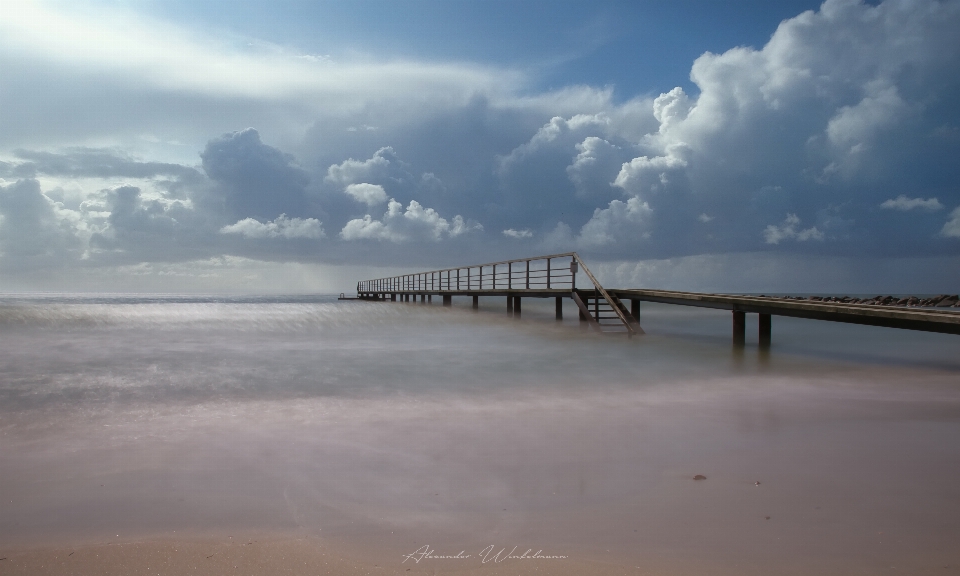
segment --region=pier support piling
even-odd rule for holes
[[[479,296],[475,295],[472,298],[472,306],[473,310],[478,310],[479,306]]]
[[[513,305],[514,301],[512,295],[508,295],[507,298],[507,311],[508,315],[513,315]]]
[[[745,345],[745,312],[735,310],[732,312],[733,320],[733,342],[734,346],[741,347]]]
[[[759,313],[759,346],[762,348],[769,348],[771,343],[771,314]]]
[[[391,301],[396,302],[397,298],[397,297],[396,293],[392,293],[391,296]]]
[[[427,298],[429,303],[432,303],[432,295],[428,295]]]
[[[450,295],[444,295],[442,305],[446,307],[448,307],[452,305],[452,296]]]
[[[515,317],[519,318],[521,314],[521,296],[515,296],[514,299],[513,312]]]
[[[636,320],[639,324],[640,316],[640,299],[631,299],[631,314],[634,320]]]
[[[562,310],[562,304],[563,298],[558,296],[556,297],[555,312],[555,317],[557,321],[562,321],[563,317]]]

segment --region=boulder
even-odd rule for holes
[[[935,306],[938,307],[950,307],[955,305],[960,300],[960,296],[956,295],[952,295],[950,296],[946,296],[939,301]]]

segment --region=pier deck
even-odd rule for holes
[[[761,347],[770,346],[772,315],[953,334],[960,334],[960,310],[816,301],[782,297],[701,293],[647,289],[603,288],[576,253],[564,253],[454,268],[362,281],[357,284],[357,299],[430,302],[433,296],[441,296],[444,305],[450,305],[453,297],[472,297],[475,310],[481,297],[505,297],[509,315],[520,316],[522,298],[556,298],[556,319],[562,320],[562,299],[569,298],[577,305],[581,321],[604,333],[644,334],[640,324],[640,302],[652,302],[728,310],[732,311],[734,344],[743,344],[745,337],[745,313],[759,314],[759,339]],[[587,281],[585,288],[576,287],[578,272],[582,272]]]

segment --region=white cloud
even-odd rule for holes
[[[676,87],[670,91],[662,94],[654,100],[653,106],[654,116],[660,124],[659,133],[667,133],[678,122],[683,121],[688,116],[693,104],[683,90],[679,87]]]
[[[672,184],[677,184],[684,176],[683,171],[687,166],[691,150],[686,144],[678,143],[667,146],[664,156],[651,157],[641,156],[624,163],[613,184],[632,194],[638,194],[644,197],[648,198],[666,190]]]
[[[865,95],[857,104],[841,107],[827,124],[826,133],[832,143],[839,146],[845,146],[849,149],[869,142],[876,132],[894,124],[901,119],[907,107],[899,94],[896,86],[885,86],[873,80],[864,86]]]
[[[390,240],[396,242],[402,241],[404,237],[400,235],[392,233],[382,221],[374,221],[370,215],[365,215],[362,219],[351,219],[340,232],[340,236],[345,240],[373,239],[380,240]]]
[[[391,164],[391,159],[395,158],[395,153],[392,147],[387,146],[377,150],[371,158],[366,160],[356,160],[351,158],[339,164],[330,165],[324,180],[342,186],[366,181],[384,174]]]
[[[0,18],[0,101],[0,179],[37,178],[58,222],[81,243],[59,252],[65,261],[83,253],[88,237],[100,237],[100,248],[134,259],[208,258],[224,248],[254,251],[258,258],[364,260],[370,249],[341,241],[322,253],[293,242],[225,242],[219,231],[244,237],[279,238],[299,233],[294,221],[335,223],[342,239],[384,239],[376,257],[402,260],[417,248],[387,246],[402,242],[431,244],[432,255],[462,251],[471,236],[478,251],[513,240],[496,230],[533,231],[537,243],[570,246],[593,258],[632,258],[756,249],[758,240],[805,249],[830,236],[823,248],[853,254],[923,253],[934,241],[929,223],[906,218],[892,231],[885,210],[937,210],[960,204],[955,158],[960,151],[954,102],[958,101],[960,3],[955,0],[827,0],[821,8],[783,21],[765,45],[703,54],[691,67],[692,90],[674,88],[654,98],[643,96],[623,102],[613,89],[574,85],[538,94],[526,74],[466,63],[424,63],[368,57],[322,58],[218,31],[202,33],[109,8],[23,1]],[[202,168],[194,152],[224,141],[214,136],[255,125],[263,139],[250,155],[235,132],[236,146],[218,160],[206,152]],[[100,190],[127,184],[142,189],[127,213]],[[76,145],[96,146],[128,161],[85,155],[63,165],[64,150]],[[66,192],[74,179],[107,172],[103,185],[82,181],[83,193]],[[948,216],[940,236],[960,235],[960,215]],[[922,187],[938,198],[910,198],[897,194]],[[453,214],[483,215],[484,227]],[[14,238],[12,218],[7,217],[0,232]],[[179,256],[168,256],[174,243],[180,243]],[[804,227],[795,215],[812,215]],[[897,241],[877,241],[894,232]]]
[[[349,195],[357,201],[364,203],[371,207],[385,202],[388,198],[383,186],[366,183],[359,183],[357,184],[350,184],[345,187],[344,192]]]
[[[925,200],[921,198],[909,198],[904,195],[899,195],[897,198],[884,201],[879,207],[886,209],[893,209],[903,211],[908,211],[916,209],[920,209],[932,211],[943,209],[943,206],[936,197]]]
[[[0,269],[24,270],[50,265],[59,265],[79,256],[83,245],[77,234],[77,227],[81,219],[77,212],[63,209],[62,205],[51,200],[43,194],[37,180],[22,180],[7,186],[0,186],[0,264]]]
[[[604,114],[578,114],[567,120],[559,116],[553,117],[549,122],[540,128],[530,141],[516,148],[507,156],[501,159],[501,171],[503,166],[518,162],[525,156],[529,155],[570,133],[576,134],[584,130],[589,130],[593,131],[605,128],[610,125],[610,119]]]
[[[779,225],[768,225],[763,233],[764,240],[768,244],[779,244],[782,240],[786,240],[790,239],[798,241],[816,240],[821,241],[824,239],[824,234],[815,227],[797,231],[801,221],[795,214],[788,214],[784,222]]]
[[[947,237],[955,237],[960,238],[960,206],[951,212],[950,219],[943,227],[940,234]]]
[[[102,74],[117,73],[166,90],[270,100],[292,96],[307,96],[328,106],[344,96],[361,91],[381,97],[419,92],[424,99],[433,99],[448,90],[447,99],[463,100],[476,90],[495,92],[514,83],[518,77],[506,71],[502,77],[484,67],[459,64],[428,64],[401,61],[347,63],[294,51],[277,45],[245,38],[222,38],[214,40],[162,21],[145,18],[128,11],[102,9],[95,13],[52,5],[48,2],[24,1],[6,10],[0,24],[0,42],[6,50],[76,68],[86,68]]]
[[[644,239],[649,237],[649,232],[644,229],[644,224],[648,223],[653,212],[649,205],[637,197],[633,197],[624,202],[617,200],[612,200],[606,209],[596,209],[592,217],[581,229],[578,241],[584,245],[589,246],[598,246],[610,244],[618,241]]]
[[[238,234],[244,237],[253,239],[280,238],[292,239],[296,238],[313,239],[323,238],[325,234],[320,221],[313,218],[288,218],[284,213],[272,221],[261,222],[252,218],[246,218],[231,225],[225,226],[220,229],[220,234]]]
[[[574,186],[578,197],[585,198],[607,195],[611,193],[612,177],[622,163],[622,150],[617,146],[600,137],[589,136],[575,146],[578,154],[566,169],[567,174]]]
[[[349,220],[339,235],[345,240],[373,239],[400,242],[411,240],[423,240],[438,241],[445,237],[455,237],[473,231],[482,231],[483,227],[478,224],[467,222],[459,215],[455,216],[452,224],[440,216],[436,210],[424,207],[417,201],[411,201],[405,211],[401,203],[391,199],[382,220],[373,220],[369,214],[362,218]]]
[[[519,230],[511,229],[502,230],[502,234],[507,237],[517,239],[524,239],[533,237],[533,233],[528,229]]]
[[[482,232],[484,229],[480,223],[469,221],[465,221],[461,215],[455,215],[449,227],[448,233],[450,237],[456,237],[471,232]]]

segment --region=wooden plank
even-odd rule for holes
[[[829,321],[954,334],[960,335],[960,313],[923,309],[894,308],[860,304],[827,303],[805,300],[794,300],[748,296],[680,292],[675,291],[628,289],[614,289],[614,293],[621,296],[654,302],[748,312]]]
[[[600,325],[591,315],[589,310],[576,292],[571,293],[571,297],[576,304],[587,321],[599,331],[601,331]]]
[[[618,306],[615,305],[609,294],[599,283],[590,271],[584,264],[577,254],[573,252],[573,256],[582,268],[584,272],[593,283],[597,290],[612,307],[630,334],[632,335],[636,332]]]

